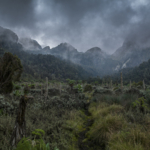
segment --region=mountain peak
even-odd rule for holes
[[[18,38],[17,34],[12,31],[9,29],[4,28],[0,26],[0,41],[5,41],[18,42]]]
[[[49,48],[51,47],[47,46],[43,48],[43,50],[48,51],[51,49]]]
[[[59,45],[58,46],[68,50],[69,51],[77,51],[73,46],[68,43],[64,42],[66,43],[62,43]]]
[[[86,53],[102,53],[102,50],[98,47],[94,47],[90,49],[85,52]]]
[[[19,41],[23,46],[25,49],[26,50],[40,50],[43,48],[41,46],[37,41],[30,38],[22,38],[20,39],[19,40]]]

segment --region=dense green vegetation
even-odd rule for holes
[[[10,53],[5,53],[3,57],[0,57],[0,93],[4,93],[6,94],[12,92],[13,88],[13,82],[18,81],[20,79],[22,71],[23,71],[23,69],[20,59],[16,56],[14,56]]]
[[[118,73],[111,76],[107,76],[103,78],[108,80],[107,81],[111,79],[115,82],[120,82],[120,73],[121,71],[123,74],[123,79],[125,84],[127,84],[131,81],[132,82],[136,82],[143,81],[143,80],[148,84],[150,84],[150,60],[146,61],[148,62],[144,62],[137,67],[131,68],[127,68],[120,70],[120,72],[118,72]]]
[[[150,135],[149,127],[150,125],[150,101],[149,97],[150,93],[149,89],[149,85],[146,85],[147,89],[143,89],[142,83],[132,83],[131,87],[127,86],[123,86],[123,90],[120,90],[120,85],[116,86],[114,83],[110,88],[97,82],[92,84],[87,84],[80,81],[76,81],[68,80],[68,83],[58,82],[49,82],[48,87],[48,98],[45,102],[45,92],[46,90],[42,83],[36,82],[32,84],[28,83],[21,83],[14,84],[13,92],[9,95],[0,95],[0,149],[6,150],[10,147],[9,143],[15,122],[16,115],[16,111],[18,107],[20,98],[23,93],[23,87],[27,84],[31,88],[27,96],[32,96],[35,98],[28,101],[26,113],[26,138],[22,139],[23,143],[19,143],[18,148],[27,144],[31,149],[36,148],[40,145],[46,150],[47,146],[51,150],[57,149],[62,150],[117,150],[124,150],[128,149],[137,150],[145,150],[150,149],[149,139]],[[40,138],[34,138],[34,133],[39,136],[38,132],[44,136],[40,136]],[[69,83],[74,83],[71,89]]]

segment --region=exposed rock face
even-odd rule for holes
[[[18,36],[12,31],[8,29],[6,29],[0,26],[0,41],[5,41],[9,42],[7,41],[12,42],[18,42]]]
[[[22,38],[20,39],[19,40],[19,41],[23,46],[25,50],[34,50],[32,51],[37,50],[42,50],[42,48],[40,44],[35,40],[28,38]]]

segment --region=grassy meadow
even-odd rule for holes
[[[26,141],[28,141],[28,147],[30,144],[30,149],[40,150],[149,150],[150,148],[150,90],[148,85],[143,86],[135,83],[121,87],[120,85],[113,85],[109,86],[107,85],[79,83],[69,81],[70,83],[53,81],[55,82],[48,82],[48,86],[45,86],[46,83],[42,82],[36,82],[30,83],[26,82],[22,82],[14,84],[14,88],[12,93],[7,95],[0,95],[0,150],[11,150],[10,140],[14,128],[20,97],[24,95],[23,90],[26,85],[30,88],[28,95],[34,98],[28,101],[25,115],[26,125]],[[19,144],[26,143],[24,142],[20,142],[17,146],[13,148],[14,150],[29,149],[25,144],[21,149]],[[33,132],[38,129],[42,131],[39,137]],[[44,146],[38,147],[37,141],[43,142]]]

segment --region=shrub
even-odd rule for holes
[[[140,98],[134,102],[133,103],[133,107],[137,108],[137,110],[138,110],[143,113],[144,113],[144,112],[147,108],[146,98],[145,100],[144,97],[142,97]]]
[[[47,144],[45,144],[44,140],[42,138],[42,133],[44,136],[45,132],[44,131],[40,129],[36,129],[36,130],[32,132],[32,133],[34,137],[34,139],[32,140],[29,138],[25,138],[25,137],[21,139],[19,143],[18,142],[16,149],[14,150],[50,150],[49,143]]]
[[[83,92],[83,89],[81,84],[79,84],[74,87],[74,88],[78,90],[78,92]]]
[[[146,150],[150,149],[150,144],[149,142],[150,134],[147,134],[147,132],[143,132],[140,128],[141,127],[137,127],[133,129],[131,127],[130,129],[126,131],[118,132],[117,134],[113,134],[113,136],[111,136],[110,143],[109,141],[108,146],[109,150]]]
[[[15,90],[17,90],[21,89],[21,86],[14,84],[13,85]]]
[[[123,111],[123,107],[120,105],[115,105],[115,104],[108,106],[107,104],[103,103],[101,106],[101,104],[94,106],[96,107],[90,107],[89,109],[89,113],[90,111],[94,119],[95,118],[104,117],[108,115],[109,114],[113,114],[111,113],[115,114],[113,113],[117,114]]]
[[[90,84],[86,84],[88,85],[85,85],[84,90],[84,92],[89,92],[87,91],[91,92],[92,90],[92,86]]]
[[[89,136],[91,140],[97,144],[102,145],[106,145],[110,138],[112,133],[115,133],[124,127],[126,123],[123,117],[124,116],[118,115],[114,115],[110,114],[104,117],[99,117],[99,119],[96,119],[89,132],[88,133]]]

